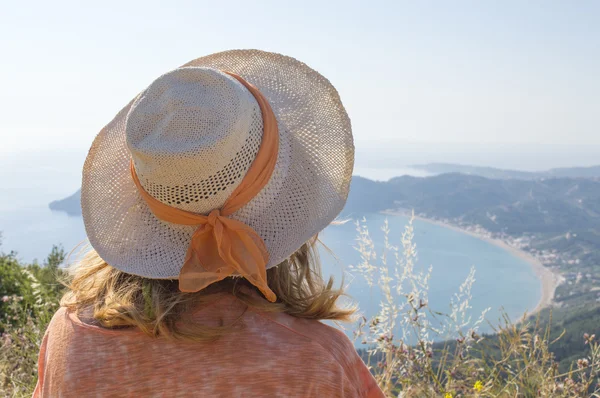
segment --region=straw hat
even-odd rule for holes
[[[353,166],[354,150],[350,121],[335,89],[327,79],[303,63],[283,55],[255,50],[232,50],[199,58],[160,77],[120,111],[95,139],[84,164],[82,188],[82,212],[88,238],[92,246],[108,264],[127,273],[155,279],[178,279],[195,227],[165,222],[155,216],[135,185],[130,170],[132,160],[143,189],[160,202],[192,213],[207,214],[221,207],[243,179],[259,150],[263,132],[263,121],[257,100],[240,82],[225,72],[236,74],[257,88],[268,101],[277,121],[279,144],[275,168],[264,188],[245,205],[228,217],[250,226],[262,239],[268,252],[267,269],[275,266],[287,258],[309,239],[328,225],[341,211],[347,198]]]

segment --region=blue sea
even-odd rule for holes
[[[527,262],[500,247],[461,232],[438,225],[415,219],[413,225],[417,256],[415,272],[427,272],[431,266],[431,278],[429,282],[429,296],[428,305],[432,310],[443,313],[450,313],[449,303],[473,267],[475,271],[475,281],[472,287],[469,313],[475,321],[483,311],[489,308],[486,319],[496,326],[503,312],[514,320],[535,308],[541,296],[541,283]],[[362,311],[368,316],[376,313],[383,298],[379,289],[369,287],[364,277],[359,273],[352,271],[351,266],[357,266],[361,259],[357,249],[357,233],[355,223],[349,222],[342,225],[332,225],[322,233],[321,238],[332,254],[327,250],[320,250],[325,275],[333,275],[338,280],[343,277],[349,282],[349,293],[360,305]],[[375,251],[379,258],[384,248],[384,233],[382,229],[386,219],[388,223],[390,244],[402,248],[401,235],[411,217],[377,214],[365,215],[369,234],[375,245]],[[491,331],[490,325],[483,323],[480,331]],[[395,262],[390,255],[387,262],[391,268]],[[373,264],[382,264],[377,259]]]
[[[476,269],[470,312],[475,319],[485,308],[492,308],[486,318],[496,324],[503,309],[513,320],[537,306],[541,293],[541,285],[528,263],[506,251],[485,241],[438,225],[416,220],[414,226],[417,254],[417,271],[432,267],[429,295],[429,307],[437,311],[447,312],[450,300],[468,274],[471,267]],[[37,260],[41,263],[55,244],[60,244],[67,252],[86,239],[81,218],[49,210],[48,203],[72,194],[79,188],[81,167],[86,153],[80,152],[56,152],[9,155],[3,154],[0,160],[0,229],[2,236],[1,252],[16,251],[19,258],[26,262]],[[321,239],[336,256],[332,255],[326,250],[320,250],[324,276],[333,275],[339,284],[343,276],[351,297],[356,300],[365,315],[371,316],[378,311],[381,296],[376,289],[370,289],[362,276],[352,272],[349,265],[358,265],[361,258],[355,249],[357,233],[353,221],[340,225],[331,225],[321,235]],[[366,215],[366,224],[376,245],[376,250],[381,250],[383,243],[382,227],[386,216],[380,214]],[[400,246],[400,237],[409,218],[400,216],[388,216],[391,244]],[[375,169],[371,169],[360,174],[374,177]],[[485,323],[482,329],[490,331]]]

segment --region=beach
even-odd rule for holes
[[[548,268],[544,266],[540,260],[528,252],[516,247],[512,246],[507,242],[501,239],[494,238],[475,231],[469,230],[446,222],[414,215],[414,218],[421,221],[437,225],[469,235],[499,247],[522,259],[528,263],[541,283],[541,296],[536,306],[532,309],[528,311],[527,315],[532,315],[547,307],[552,305],[555,292],[557,287],[561,282],[562,277]],[[381,213],[389,215],[411,216],[410,212],[396,211],[387,210]]]

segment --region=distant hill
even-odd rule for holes
[[[551,176],[561,177],[582,178],[600,178],[600,165],[595,166],[585,167],[559,168],[551,169],[545,173]]]
[[[61,211],[66,213],[71,216],[81,216],[82,212],[80,203],[81,199],[81,190],[77,190],[74,194],[66,198],[54,201],[49,204],[49,208],[54,211]]]
[[[539,172],[532,172],[501,169],[495,168],[443,163],[429,163],[431,164],[412,165],[411,168],[425,171],[433,174],[456,173],[471,175],[475,175],[493,179],[514,179],[531,180],[556,177],[579,178],[600,178],[600,165],[587,167],[557,168]]]
[[[395,178],[387,182],[375,182],[359,177],[353,177],[348,203],[345,209],[345,214],[374,212],[389,209],[413,209],[418,213],[435,218],[456,219],[471,224],[478,224],[493,232],[505,232],[510,234],[564,232],[574,228],[600,228],[600,180],[564,178],[551,178],[543,180],[490,179],[478,176],[453,173],[424,178],[405,176]]]

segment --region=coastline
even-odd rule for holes
[[[466,234],[489,243],[501,248],[504,250],[525,261],[530,265],[536,276],[540,280],[541,286],[541,295],[537,305],[531,310],[527,312],[527,315],[533,315],[545,308],[552,306],[555,292],[557,287],[561,282],[561,276],[544,266],[540,260],[528,252],[516,247],[512,246],[502,239],[493,238],[474,231],[465,229],[455,225],[445,222],[415,215],[414,219],[436,225]],[[382,212],[383,214],[399,216],[406,216],[411,217],[410,213],[399,211],[386,210]]]

